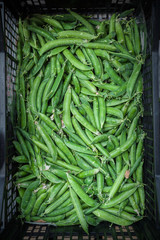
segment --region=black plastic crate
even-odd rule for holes
[[[160,124],[159,91],[159,80],[158,76],[160,25],[159,21],[160,11],[159,1],[140,0],[112,0],[98,1],[94,0],[90,1],[78,0],[73,1],[71,0],[65,1],[56,0],[52,1],[46,0],[9,0],[0,4],[0,97],[0,212],[1,216],[0,221],[2,232],[0,239],[16,239],[31,240],[40,239],[67,240],[72,239],[79,240],[83,239],[94,240],[137,239],[142,240],[160,239],[159,231],[160,213],[160,154],[159,150],[160,142]],[[16,70],[17,64],[16,57],[18,33],[17,25],[19,16],[24,17],[32,13],[52,13],[50,14],[64,13],[67,6],[80,13],[90,15],[95,19],[106,19],[114,12],[120,12],[135,7],[137,15],[143,10],[147,28],[147,53],[146,62],[143,68],[144,90],[143,98],[144,110],[144,116],[143,121],[144,129],[147,134],[145,141],[144,164],[144,181],[146,184],[145,190],[146,194],[146,218],[132,226],[124,227],[102,223],[96,227],[90,227],[90,233],[88,237],[78,226],[70,227],[63,227],[56,228],[45,225],[22,224],[20,220],[16,220],[18,213],[16,201],[16,189],[13,183],[13,176],[16,170],[16,165],[12,161],[14,150],[12,143],[13,137],[13,130],[12,125],[14,124],[15,114],[14,107]]]

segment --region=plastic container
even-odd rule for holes
[[[159,59],[159,41],[160,25],[159,21],[160,11],[159,1],[134,0],[117,0],[93,1],[74,0],[62,1],[56,0],[52,1],[44,0],[29,0],[17,1],[8,0],[6,3],[0,2],[0,217],[0,222],[1,232],[0,239],[10,240],[19,239],[30,240],[57,239],[92,239],[104,239],[108,240],[117,239],[145,239],[149,240],[156,239],[160,239],[159,231],[160,211],[160,134],[159,91],[158,67]],[[90,227],[90,234],[88,237],[79,226],[69,227],[63,227],[55,228],[50,226],[22,224],[20,220],[16,220],[18,213],[18,209],[15,199],[17,193],[13,183],[13,176],[16,171],[16,164],[12,162],[12,157],[14,153],[14,149],[12,144],[13,134],[12,122],[14,122],[15,113],[14,109],[15,87],[16,67],[17,65],[16,56],[18,33],[17,24],[19,16],[26,16],[31,13],[43,13],[59,14],[64,13],[67,6],[82,14],[92,15],[94,19],[106,19],[114,12],[120,12],[131,8],[135,8],[140,21],[144,20],[142,12],[144,13],[147,29],[147,55],[146,62],[143,68],[144,90],[143,100],[144,106],[144,114],[143,123],[144,129],[147,134],[145,141],[144,163],[144,177],[146,197],[146,217],[141,221],[128,227],[121,227],[114,225],[111,226],[105,222],[96,227]]]

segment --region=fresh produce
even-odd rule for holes
[[[100,22],[84,16],[69,10],[69,14],[51,16],[36,14],[23,20],[19,19],[19,36],[17,54],[18,65],[16,83],[16,114],[15,139],[14,143],[16,154],[12,159],[18,164],[18,170],[14,177],[19,194],[17,201],[19,205],[20,217],[27,221],[40,222],[47,222],[59,226],[65,226],[79,224],[88,235],[88,225],[96,225],[103,221],[125,226],[129,225],[143,218],[145,207],[145,197],[143,181],[143,142],[145,135],[142,129],[141,120],[143,113],[142,97],[143,89],[142,67],[145,59],[142,53],[140,31],[135,18],[127,16],[133,14],[133,10],[119,14],[114,13],[110,19]]]

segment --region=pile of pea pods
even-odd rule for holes
[[[145,199],[143,179],[143,143],[145,135],[142,126],[143,107],[142,102],[143,85],[142,70],[144,59],[141,48],[140,29],[133,15],[134,9],[118,14],[114,13],[109,20],[99,21],[93,19],[89,16],[82,16],[70,10],[65,14],[52,16],[35,14],[23,20],[19,19],[19,35],[17,57],[18,62],[16,84],[16,112],[15,141],[13,141],[17,154],[12,160],[18,163],[18,170],[14,176],[14,180],[19,194],[17,198],[21,218],[28,222],[39,222],[52,224],[58,226],[80,225],[88,235],[88,225],[96,226],[102,221],[125,226],[130,225],[143,218],[145,207]]]

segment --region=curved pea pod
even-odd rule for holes
[[[110,208],[115,206],[123,201],[127,199],[134,194],[134,193],[137,189],[137,187],[134,188],[130,190],[126,191],[125,191],[121,193],[120,193],[109,201],[107,201],[101,205],[102,210],[104,207],[104,209],[106,208]]]
[[[35,124],[36,124],[38,132],[39,132],[47,146],[50,152],[50,153],[54,160],[56,160],[57,156],[57,151],[55,146],[52,140],[48,134],[47,134],[45,130],[40,124],[41,123],[36,122]]]
[[[69,149],[67,147],[63,141],[57,134],[53,133],[52,132],[52,137],[54,140],[59,149],[66,155],[67,159],[68,160],[75,165],[77,165],[76,161],[73,155]]]
[[[128,113],[128,115],[127,116],[130,121],[132,121],[137,114],[138,112],[138,107],[137,106],[133,106]]]
[[[45,199],[47,195],[47,192],[43,193],[39,196],[34,204],[34,206],[31,212],[31,216],[36,216],[41,205]]]
[[[109,76],[115,84],[120,85],[122,85],[124,83],[123,79],[119,76],[111,66],[109,62],[106,60],[104,60],[104,65],[106,68],[106,70]]]
[[[97,93],[97,90],[93,83],[87,80],[78,79],[80,80],[80,84],[84,87],[86,88],[91,92],[95,94]]]
[[[65,39],[60,39],[47,42],[39,51],[40,56],[46,52],[54,48],[62,46],[77,45],[81,45],[84,41],[85,40],[74,38],[67,38]]]
[[[87,115],[88,115],[90,121],[95,128],[96,125],[94,115],[92,109],[90,105],[84,98],[80,98],[82,103],[82,108],[84,108],[84,111],[85,109]]]
[[[130,54],[131,53],[132,55],[136,54],[134,52],[134,48],[132,42],[127,34],[126,36],[125,34],[125,41],[128,49]]]
[[[133,92],[136,81],[141,70],[142,65],[139,63],[137,64],[135,64],[133,70],[133,71],[128,81],[127,86],[127,92],[129,97],[131,97]]]
[[[75,209],[80,223],[85,232],[88,234],[88,226],[84,215],[80,201],[75,191],[70,188],[70,194],[72,201],[73,204]]]
[[[95,30],[93,26],[84,18],[78,14],[70,10],[68,10],[72,16],[73,16],[85,26],[86,26],[86,27],[91,34],[95,35]]]
[[[141,114],[141,112],[139,112],[135,118],[133,120],[128,131],[128,135],[127,140],[132,136],[134,132],[137,127],[138,122]]]
[[[53,17],[42,15],[36,14],[35,16],[39,19],[52,26],[56,28],[64,30],[63,29],[63,28],[60,22],[55,19],[51,18]]]
[[[37,26],[29,25],[27,27],[29,31],[31,31],[40,35],[44,37],[48,40],[53,40],[54,38],[52,34],[48,31],[47,30]]]
[[[129,149],[136,140],[137,139],[137,135],[135,131],[130,138],[131,139],[126,140],[128,141],[124,143],[125,144],[119,145],[121,146],[117,148],[111,152],[110,151],[110,156],[113,158],[118,156]]]
[[[114,85],[112,85],[108,83],[98,83],[94,82],[94,85],[101,89],[103,89],[111,91],[117,91],[119,87],[120,86]]]
[[[74,55],[67,49],[63,51],[64,56],[70,61],[72,65],[81,70],[86,71],[91,70],[91,67],[90,67],[86,65],[85,65],[76,58],[75,59]]]
[[[92,132],[96,134],[98,133],[98,132],[95,127],[90,124],[78,111],[73,104],[72,102],[70,107],[71,109],[72,114],[75,116],[75,117],[83,126],[87,128]]]
[[[92,151],[86,148],[85,146],[79,145],[75,143],[65,140],[64,141],[68,148],[69,148],[75,151],[84,153],[92,155],[94,155],[96,154]]]
[[[92,213],[101,219],[115,224],[123,226],[127,226],[132,224],[133,222],[134,221],[130,221],[125,219],[121,217],[118,217],[112,214],[107,212],[100,209],[98,209],[96,210]]]
[[[73,189],[83,202],[84,202],[88,205],[93,207],[93,205],[94,207],[96,203],[95,200],[94,200],[87,195],[81,187],[74,179],[70,174],[67,174],[68,180],[70,184]]]

